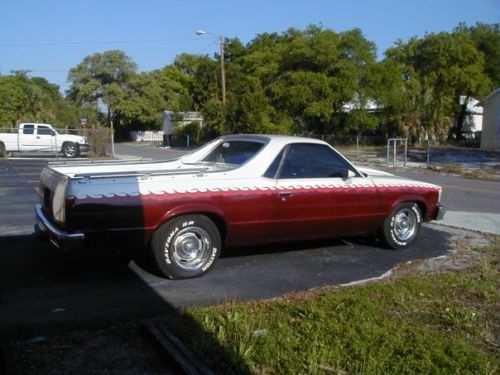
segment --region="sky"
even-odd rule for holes
[[[30,76],[43,76],[50,82],[59,85],[62,92],[68,89],[67,75],[69,70],[91,54],[112,49],[121,49],[137,64],[139,71],[147,71],[160,68],[173,62],[176,56],[182,53],[212,54],[218,51],[217,39],[212,35],[197,36],[194,31],[204,29],[216,35],[239,38],[245,44],[249,42],[258,34],[266,32],[282,32],[291,27],[303,29],[310,24],[318,24],[338,32],[360,28],[367,39],[375,43],[379,58],[383,58],[383,52],[399,39],[405,41],[414,36],[421,37],[428,33],[450,31],[461,22],[473,25],[478,22],[487,23],[500,23],[500,0],[309,0],[305,1],[293,0],[134,0],[0,0],[0,74],[7,75],[13,70],[31,70]]]

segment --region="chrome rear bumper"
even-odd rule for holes
[[[35,231],[36,233],[45,235],[54,245],[64,251],[68,251],[77,250],[83,247],[85,237],[84,233],[76,232],[71,233],[65,231],[56,224],[51,221],[44,213],[40,204],[36,204],[35,209],[36,218]]]

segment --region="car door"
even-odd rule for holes
[[[22,128],[19,132],[19,151],[29,151],[37,149],[35,131],[35,124],[24,124]]]
[[[36,125],[36,131],[35,138],[34,142],[36,146],[36,150],[45,151],[56,151],[56,140],[55,133],[49,126],[41,125]]]
[[[295,143],[287,146],[282,154],[275,176],[276,180],[276,203],[277,207],[274,240],[285,241],[351,235],[368,232],[374,229],[379,221],[377,191],[371,180],[363,176],[332,148],[324,144],[306,143]]]

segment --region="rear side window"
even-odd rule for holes
[[[37,134],[42,135],[53,135],[53,131],[48,127],[44,126],[39,126],[37,129]]]
[[[24,125],[23,130],[23,134],[34,134],[34,125],[31,125],[27,124],[29,125]]]
[[[201,161],[206,162],[210,162],[236,165],[240,166],[257,154],[262,148],[264,144],[260,142],[242,141],[225,141],[220,144]]]
[[[283,157],[284,149],[283,149],[274,160],[264,175],[264,177],[268,178],[273,179],[277,177],[277,173],[280,165],[280,163]]]

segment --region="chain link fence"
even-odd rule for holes
[[[409,139],[406,144],[402,141],[388,143],[388,138],[381,136],[346,136],[338,137],[331,135],[320,135],[308,134],[307,136],[326,141],[355,163],[404,166],[406,164],[412,166],[418,165],[424,167],[431,168],[437,166],[468,163],[487,166],[493,164],[500,163],[500,153],[493,151],[480,150],[480,138],[472,139],[437,141],[429,141],[419,145],[410,144]]]

